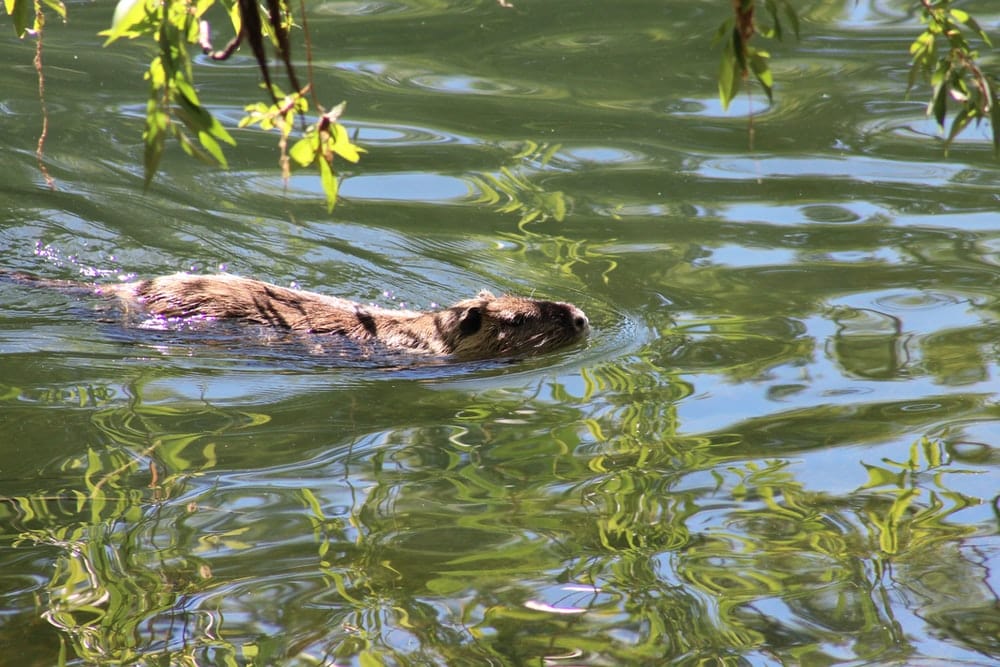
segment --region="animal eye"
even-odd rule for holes
[[[460,330],[463,335],[472,335],[478,332],[482,326],[482,314],[479,308],[473,307],[465,311],[460,318]]]

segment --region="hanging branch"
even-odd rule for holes
[[[315,125],[305,127],[309,105],[305,96],[315,89],[310,80],[304,87],[300,83],[293,64],[289,27],[292,23],[292,15],[286,0],[266,0],[266,12],[256,0],[237,0],[233,21],[237,32],[221,51],[212,47],[210,24],[202,18],[216,0],[120,0],[112,28],[105,32],[109,43],[121,37],[152,37],[160,47],[160,53],[152,62],[146,76],[151,85],[144,136],[147,186],[156,171],[165,146],[164,138],[171,133],[186,152],[205,161],[225,167],[227,162],[218,142],[235,143],[206,107],[200,103],[193,83],[193,68],[184,41],[196,44],[212,59],[222,61],[231,57],[244,42],[250,45],[271,104],[259,103],[249,105],[239,127],[254,125],[279,132],[279,162],[284,180],[290,178],[291,160],[301,166],[316,165],[330,210],[335,205],[338,187],[334,165],[335,155],[356,163],[362,150],[349,141],[347,132],[337,120],[343,108],[341,104],[328,114],[316,104],[319,120]],[[277,56],[282,62],[293,90],[286,95],[274,81],[269,68],[266,35],[271,35]],[[302,120],[302,137],[295,146],[307,142],[314,150],[289,152],[289,139],[297,120]]]

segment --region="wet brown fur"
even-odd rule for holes
[[[508,296],[497,297],[487,291],[439,311],[429,312],[391,309],[363,305],[344,299],[280,286],[227,274],[211,275],[175,274],[127,284],[97,287],[97,293],[114,295],[152,315],[169,318],[190,318],[237,319],[299,331],[320,334],[339,334],[360,342],[377,342],[391,349],[438,355],[454,355],[466,358],[485,358],[546,352],[583,339],[589,331],[589,323],[584,313],[572,304]]]

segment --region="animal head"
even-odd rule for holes
[[[459,302],[439,314],[440,320],[452,329],[447,337],[452,346],[452,353],[459,356],[476,357],[535,354],[549,351],[583,339],[589,331],[589,321],[583,311],[570,303],[545,301],[506,295],[498,297],[484,290],[474,298]]]

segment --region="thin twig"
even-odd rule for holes
[[[314,85],[312,49],[311,38],[308,27],[306,7],[305,6],[305,0],[300,0],[300,4],[301,20],[303,29],[307,66],[307,76],[308,82],[307,87],[311,87],[313,108],[319,110],[321,109],[315,87]]]
[[[45,143],[48,131],[48,116],[45,98],[45,83],[43,66],[42,62],[43,44],[44,15],[40,3],[36,5],[36,18],[37,34],[35,55],[33,61],[38,80],[39,98],[42,120],[42,126],[39,136],[36,149],[36,157],[40,172],[51,190],[57,190],[54,178],[49,173],[44,163],[44,155]]]

